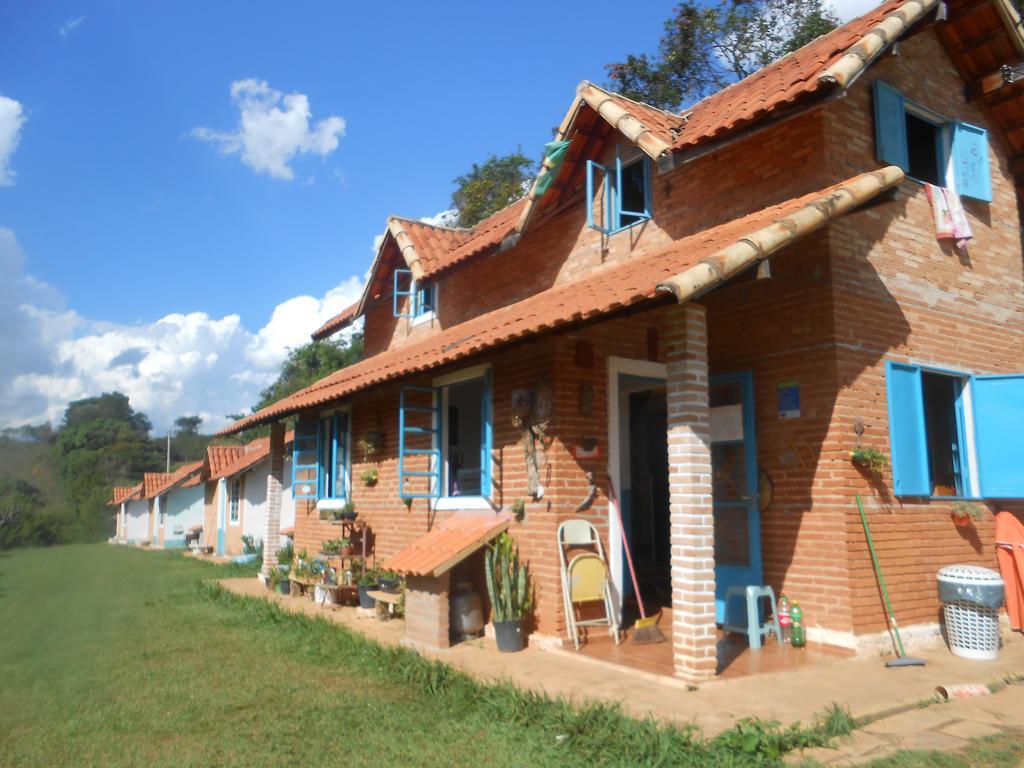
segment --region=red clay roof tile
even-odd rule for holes
[[[324,339],[336,332],[351,324],[356,318],[356,313],[358,306],[358,301],[343,310],[325,323],[310,335],[314,341]]]
[[[511,522],[511,515],[503,515],[460,513],[443,522],[432,530],[411,543],[398,553],[384,562],[382,567],[405,575],[424,576],[437,576],[442,575],[478,549],[507,529]]]
[[[642,253],[624,262],[601,269],[580,281],[547,289],[517,303],[496,309],[446,329],[421,341],[379,354],[342,369],[232,425],[222,432],[234,432],[347,397],[375,385],[432,369],[525,337],[541,334],[580,321],[594,319],[618,309],[653,299],[657,283],[667,279],[760,228],[795,211],[811,200],[825,196],[847,183],[850,179],[747,215],[735,220],[678,240],[653,252]]]

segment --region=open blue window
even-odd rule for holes
[[[316,500],[319,494],[320,484],[320,428],[318,420],[299,420],[296,424],[293,445],[292,470],[292,497],[299,500]]]
[[[393,313],[395,317],[414,319],[432,313],[436,310],[437,298],[436,284],[431,282],[419,283],[413,279],[411,270],[405,269],[395,269],[394,274],[393,305]]]
[[[1024,375],[978,376],[973,379],[974,415],[981,495],[986,498],[1015,499],[1024,498],[1024,452],[1020,449],[1024,436]]]
[[[587,207],[588,226],[607,235],[616,233],[652,217],[652,165],[650,159],[634,146],[617,146],[614,165],[609,167],[591,160],[587,161]],[[595,189],[599,185],[602,193],[600,202],[595,200]]]
[[[348,426],[348,413],[337,412],[320,421],[320,498],[343,499],[347,497],[348,483],[348,457],[349,453]]]
[[[1020,443],[1024,428],[1024,375],[975,376],[907,364],[888,362],[886,367],[893,477],[896,495],[965,498],[1024,498],[1024,474],[1021,470]]]
[[[876,80],[873,85],[876,155],[880,162],[898,166],[913,179],[955,189],[958,194],[987,202],[991,202],[991,185],[987,130],[962,122],[948,120],[906,99],[899,91],[881,80]]]

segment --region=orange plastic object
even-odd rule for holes
[[[1008,511],[1001,511],[995,515],[995,535],[997,554],[1000,572],[1005,584],[1005,596],[1008,615],[1011,628],[1020,631],[1024,626],[1024,523]]]

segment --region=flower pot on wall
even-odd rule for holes
[[[289,579],[284,579],[279,581],[277,585],[278,592],[283,595],[290,595],[290,587],[291,585]]]
[[[522,629],[522,619],[518,620],[501,622],[494,622],[495,636],[498,650],[502,652],[514,652],[524,650],[526,643],[526,639]]]

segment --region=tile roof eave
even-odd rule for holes
[[[342,369],[224,429],[220,434],[228,434],[333,402],[340,401],[370,387],[419,374],[528,337],[541,335],[574,323],[590,321],[659,297],[657,287],[672,282],[684,268],[713,262],[722,253],[775,222],[796,214],[800,209],[822,205],[847,187],[866,177],[876,177],[877,193],[900,182],[902,172],[887,169],[858,175],[817,191],[746,215],[676,241],[575,282],[546,289],[523,300],[470,319],[415,344],[382,353]],[[835,215],[845,214],[856,207],[844,206]],[[806,227],[800,235],[814,230]]]

